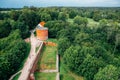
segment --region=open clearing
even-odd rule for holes
[[[98,24],[99,26],[99,22],[97,22],[90,18],[87,18],[88,22],[88,27],[93,28],[95,28]],[[67,19],[67,22],[74,23],[74,19],[69,19],[71,18]]]
[[[47,42],[53,42],[57,44],[57,42],[58,44],[57,39],[49,38],[49,39],[45,41]]]
[[[40,58],[38,62],[38,70],[51,70],[52,68],[52,70],[56,69],[56,58],[57,48],[56,47],[48,46],[44,46],[40,56]]]
[[[52,72],[54,73],[44,72],[46,73],[42,72],[38,72],[41,70],[56,70],[56,61],[57,47],[56,46],[52,46],[44,45],[41,52],[39,60],[37,65],[37,69],[35,73],[34,72],[35,78],[37,80],[56,80],[56,73]],[[57,43],[57,40],[55,39],[49,39],[45,42],[52,42]]]

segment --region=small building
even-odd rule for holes
[[[36,27],[36,31],[37,39],[38,39],[42,41],[49,39],[48,38],[48,28],[44,27],[44,25],[38,24],[37,29]]]

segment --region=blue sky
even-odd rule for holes
[[[0,0],[0,7],[9,8],[20,8],[24,6],[30,6],[41,7],[56,6],[68,6],[83,7],[120,7],[120,0]]]

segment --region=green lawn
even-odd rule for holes
[[[56,59],[57,47],[48,46],[44,46],[41,53],[40,58],[38,62],[38,70],[42,69],[40,70],[47,70],[45,69],[49,70],[52,69],[56,69]]]
[[[56,73],[44,73],[37,72],[33,73],[35,74],[35,80],[56,80]]]
[[[60,61],[60,80],[84,80],[83,77],[79,76],[75,74],[70,71],[69,70],[66,66],[67,65],[63,64],[62,58]]]
[[[46,41],[49,42],[59,43],[57,41],[57,39],[51,38],[50,38]]]

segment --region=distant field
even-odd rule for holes
[[[99,26],[99,22],[94,21],[93,19],[87,18],[88,22],[88,27],[93,28],[94,27],[95,28],[98,24]],[[69,19],[71,18],[67,19],[67,22],[74,23],[73,19]]]
[[[7,13],[12,11],[0,11],[2,13]]]
[[[35,72],[35,80],[55,80],[56,78],[56,73],[43,73]]]
[[[63,64],[62,58],[60,61],[60,80],[84,80],[83,77],[77,75],[69,71],[65,64]]]

